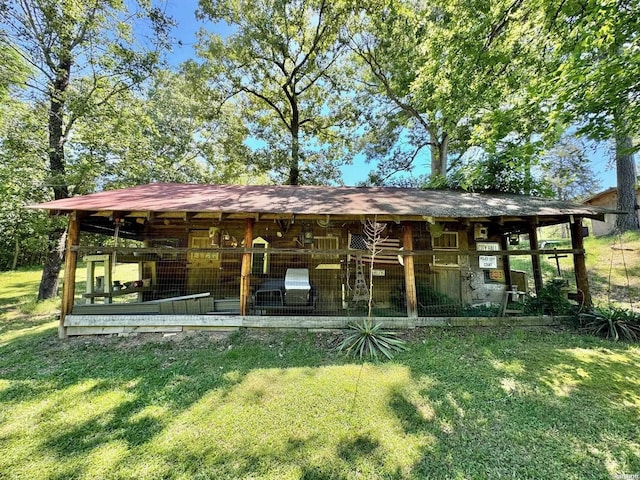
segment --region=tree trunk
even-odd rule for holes
[[[638,216],[638,205],[636,191],[637,174],[632,151],[632,139],[626,135],[616,135],[615,139],[616,143],[615,150],[617,178],[617,209],[628,213],[616,216],[615,229],[621,233],[630,230],[639,230],[640,226]]]
[[[291,106],[291,123],[290,127],[291,139],[291,155],[289,167],[289,174],[287,182],[288,185],[299,185],[299,166],[300,146],[299,141],[300,119],[297,102],[297,98],[295,94],[295,84],[291,88],[292,93],[289,93],[285,90]]]
[[[531,165],[531,158],[526,155],[524,163],[524,195],[531,195],[532,178]]]
[[[38,295],[38,300],[53,298],[57,296],[58,288],[58,279],[64,257],[66,237],[66,231],[59,229],[53,229],[50,235],[49,242],[50,247],[43,269]]]
[[[68,198],[69,193],[66,181],[66,173],[64,147],[66,139],[64,132],[64,113],[65,97],[69,82],[71,67],[70,54],[61,60],[57,70],[55,80],[51,86],[48,122],[50,179],[53,185],[54,199]],[[52,298],[57,295],[58,285],[58,277],[64,257],[65,233],[59,228],[53,227],[50,232],[49,241],[50,248],[44,266],[37,300]]]
[[[432,180],[440,176],[443,176],[444,174],[442,167],[442,160],[441,162],[442,154],[441,149],[442,145],[439,141],[438,137],[432,133],[430,133],[430,138],[431,144],[430,148],[431,156],[431,172],[430,176]]]
[[[441,175],[446,177],[448,165],[447,164],[448,150],[449,138],[447,134],[443,132],[442,139],[439,145],[440,145],[439,151],[440,169]]]
[[[445,177],[447,172],[447,162],[449,138],[447,134],[443,133],[441,141],[434,133],[430,132],[431,149],[431,179],[435,179],[439,176]]]
[[[297,126],[292,129],[292,135],[291,156],[289,168],[289,176],[287,182],[288,185],[299,185],[299,135]]]
[[[17,269],[18,261],[19,260],[20,248],[19,238],[16,231],[16,235],[14,245],[14,253],[11,270],[14,271]]]

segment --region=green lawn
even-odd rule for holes
[[[293,479],[552,478],[585,479],[640,474],[640,348],[564,331],[545,329],[419,329],[409,334],[409,349],[390,362],[361,365],[332,351],[339,338],[333,334],[241,332],[228,336],[208,334],[57,339],[51,305],[36,305],[33,298],[39,275],[36,269],[0,275],[0,479],[139,478],[157,479],[228,478]]]
[[[55,321],[39,321],[13,328],[4,324],[0,339],[0,478],[46,479],[89,478],[271,478],[275,479],[348,478],[607,478],[614,474],[640,473],[640,349],[567,332],[544,330],[428,330],[413,332],[409,350],[388,363],[360,365],[336,355],[328,347],[337,340],[332,334],[237,334],[221,338],[205,334],[169,337],[154,336],[57,340]]]

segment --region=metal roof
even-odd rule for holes
[[[211,212],[308,215],[372,215],[453,217],[466,218],[512,216],[563,216],[572,215],[596,218],[616,211],[551,199],[507,194],[485,194],[443,190],[424,190],[397,188],[377,187],[283,186],[256,186],[153,183],[124,189],[106,191],[33,205],[34,208],[46,209],[60,215],[74,211],[108,211],[129,212],[138,211],[161,212]]]

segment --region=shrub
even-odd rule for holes
[[[525,312],[531,314],[571,315],[575,313],[575,305],[570,302],[566,297],[565,284],[564,280],[558,281],[554,280],[544,285],[536,297],[529,297],[525,304]]]
[[[608,338],[612,338],[617,341],[621,339],[629,341],[637,342],[640,337],[640,315],[629,310],[610,305],[603,307],[596,307],[592,312],[580,314],[581,330],[591,334]]]
[[[384,355],[387,359],[392,359],[394,353],[406,350],[406,343],[401,339],[397,338],[397,333],[387,330],[383,330],[380,324],[373,324],[370,319],[366,319],[361,322],[348,326],[353,332],[344,339],[338,346],[338,351],[344,352],[348,355],[357,355],[361,360],[366,356],[372,359],[378,359],[380,354]]]
[[[462,308],[460,311],[461,316],[470,317],[499,317],[501,313],[501,306],[498,304],[490,304],[488,305],[482,304],[478,305],[468,305]]]

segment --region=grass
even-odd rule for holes
[[[0,333],[0,473],[0,478],[21,479],[88,478],[259,478],[288,479],[353,478],[382,479],[425,478],[607,478],[611,475],[640,472],[640,349],[567,332],[544,330],[421,330],[413,332],[409,351],[397,355],[393,362],[356,364],[327,348],[338,341],[334,334],[285,334],[241,333],[228,337],[194,335],[56,340],[55,322],[43,321],[26,328]]]
[[[640,348],[566,331],[543,329],[417,329],[407,334],[409,349],[386,363],[357,363],[334,352],[341,338],[334,334],[241,332],[226,336],[208,334],[56,339],[57,323],[49,305],[33,307],[39,269],[0,274],[0,479],[171,479],[212,478],[311,479],[536,478],[599,479],[640,474]],[[603,239],[602,250],[611,249]]]

